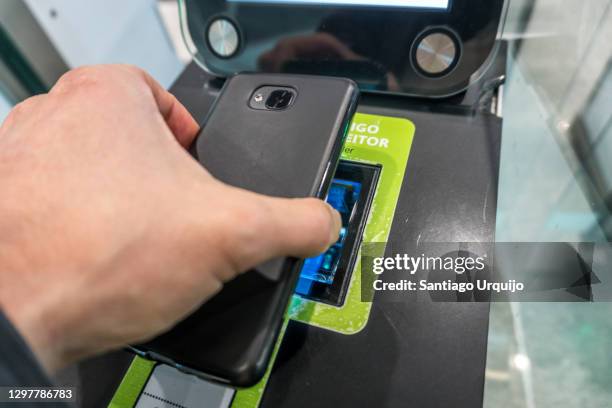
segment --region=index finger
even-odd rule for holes
[[[146,83],[150,88],[159,110],[165,121],[177,140],[184,148],[188,148],[192,144],[200,129],[198,124],[183,104],[178,101],[177,98],[165,89],[152,77],[145,71],[137,68],[140,75],[142,75]]]

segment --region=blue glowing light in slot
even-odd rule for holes
[[[327,202],[335,208],[341,214],[343,227],[341,231],[339,240],[325,253],[313,258],[307,259],[304,264],[296,290],[296,293],[303,295],[309,295],[314,284],[318,282],[324,284],[331,285],[334,281],[338,266],[341,259],[348,232],[348,229],[355,206],[360,196],[362,187],[361,183],[338,179],[334,179],[327,198]]]

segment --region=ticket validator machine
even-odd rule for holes
[[[476,407],[482,405],[488,326],[489,304],[468,302],[438,302],[426,297],[416,297],[410,302],[377,301],[375,293],[369,299],[361,271],[361,252],[367,244],[379,251],[415,252],[421,242],[494,242],[501,127],[501,103],[497,92],[504,80],[505,46],[498,40],[505,13],[504,0],[185,0],[180,3],[183,35],[195,58],[173,86],[172,91],[200,122],[204,120],[225,78],[239,72],[255,71],[339,76],[353,78],[364,92],[358,114],[353,121],[328,201],[341,212],[344,226],[341,240],[325,254],[306,261],[272,363],[265,378],[254,388],[237,390],[204,381],[166,366],[135,358],[110,404],[114,407],[396,407]]]

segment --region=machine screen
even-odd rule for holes
[[[447,9],[449,5],[449,0],[229,0],[233,2],[248,3],[286,4],[315,5],[330,5],[353,6],[372,6],[395,7],[418,8],[443,9]]]

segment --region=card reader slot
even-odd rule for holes
[[[377,166],[347,161],[341,161],[330,187],[327,202],[341,213],[343,226],[339,240],[325,253],[317,257],[308,259],[304,263],[295,292],[305,298],[340,307],[344,302],[361,243],[381,169],[381,166]]]

